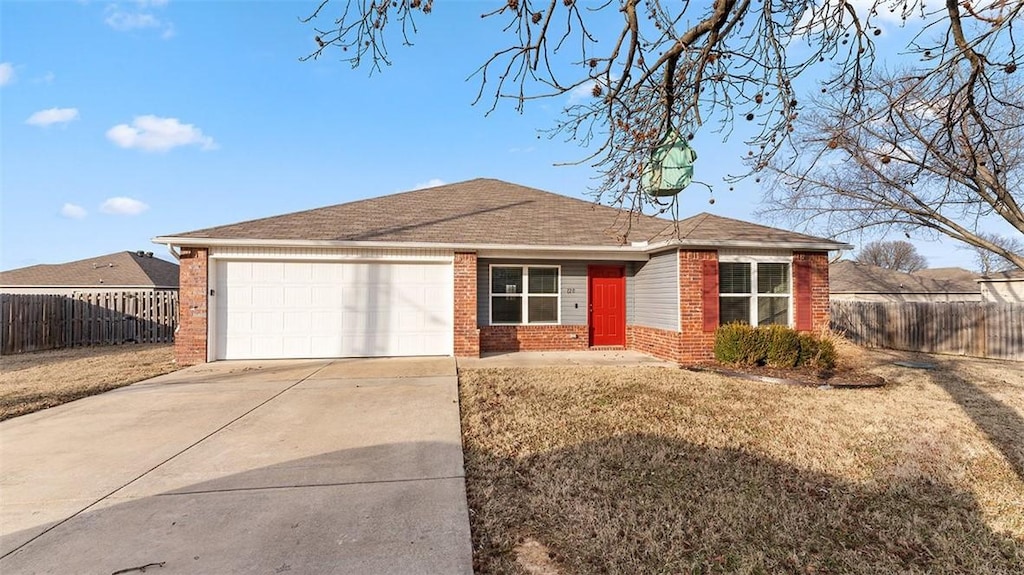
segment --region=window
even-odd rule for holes
[[[559,280],[560,268],[552,266],[517,266],[495,265],[490,268],[490,292],[491,324],[557,324],[559,320]]]
[[[726,261],[719,264],[719,320],[721,324],[740,322],[755,325],[767,325],[771,324],[790,325],[791,293],[790,264],[781,262],[730,262]]]

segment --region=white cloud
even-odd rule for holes
[[[124,12],[116,9],[110,12],[104,22],[112,28],[119,31],[128,31],[138,29],[152,28],[161,26],[160,20],[150,13]]]
[[[100,207],[101,211],[108,214],[133,216],[138,215],[147,210],[149,206],[141,201],[128,197],[111,197],[104,201]]]
[[[593,98],[593,91],[597,82],[593,80],[589,80],[570,91],[569,96],[569,104],[575,104],[587,99]]]
[[[159,18],[151,9],[158,9],[167,6],[167,0],[137,0],[134,5],[123,9],[119,4],[113,3],[108,5],[105,10],[106,14],[105,23],[114,30],[123,32],[148,29],[163,29],[161,37],[166,39],[174,36],[174,27],[172,22]]]
[[[106,136],[117,145],[124,148],[134,148],[150,151],[166,151],[181,146],[195,145],[204,150],[212,150],[218,148],[213,138],[205,135],[200,129],[191,124],[183,124],[176,118],[165,118],[149,115],[135,117],[131,125],[123,124],[116,125],[107,131]]]
[[[60,210],[60,214],[66,218],[75,219],[82,219],[86,217],[87,211],[81,206],[70,203],[65,203]]]
[[[921,21],[914,17],[920,14],[914,11],[914,4],[907,3],[906,7],[899,3],[894,3],[890,6],[877,0],[845,0],[858,15],[858,19],[863,23],[870,21],[872,28],[886,29],[886,25],[911,29],[918,29],[921,25]],[[808,4],[801,18],[794,28],[793,39],[799,38],[819,33],[839,15],[844,23],[849,23],[850,19],[845,7],[839,0],[826,0],[819,4]]]
[[[602,94],[607,93],[609,84],[602,78],[600,79],[591,79],[584,82],[569,92],[569,99],[568,103],[571,105],[580,103],[582,101],[595,98],[594,93],[595,86],[600,85],[602,88]],[[617,82],[619,78],[617,75],[613,75],[610,80],[612,83]]]
[[[47,127],[54,124],[66,123],[78,118],[79,114],[77,108],[51,108],[33,113],[26,121],[27,124],[43,127]]]
[[[903,10],[907,10],[908,20],[920,12],[914,12],[914,6],[908,4],[905,9],[902,4],[878,2],[877,0],[850,0],[849,2],[853,7],[863,21],[870,17],[873,24],[877,26],[879,22],[898,25],[903,25]]]
[[[440,186],[445,184],[445,182],[438,178],[433,178],[425,182],[417,183],[412,190],[416,190]]]
[[[52,84],[55,79],[55,75],[51,70],[42,75],[37,77],[32,78],[32,83],[43,84]]]
[[[0,86],[8,85],[13,82],[15,75],[14,66],[8,62],[2,62],[0,65]]]

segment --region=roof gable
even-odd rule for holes
[[[828,240],[704,213],[677,222],[627,211],[494,179],[476,179],[468,181],[177,234],[168,237],[175,239],[255,240],[453,244],[522,246],[611,247],[633,242],[657,242],[678,239],[710,243],[738,240],[819,244]]]
[[[122,251],[97,257],[59,264],[42,264],[0,272],[0,286],[93,286],[97,287],[118,286],[147,288],[160,287],[178,287],[178,265],[152,256],[150,252],[138,252]]]

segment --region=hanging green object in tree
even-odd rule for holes
[[[692,180],[694,171],[693,165],[697,158],[697,154],[689,145],[687,141],[679,136],[674,130],[670,130],[657,146],[652,149],[648,165],[642,175],[641,182],[642,188],[647,194],[657,197],[675,195],[688,186]]]

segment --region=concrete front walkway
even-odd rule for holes
[[[415,359],[254,362],[222,362],[183,370],[124,388],[0,423],[0,573],[108,573],[150,565],[148,573],[472,573],[472,564],[454,359]]]

